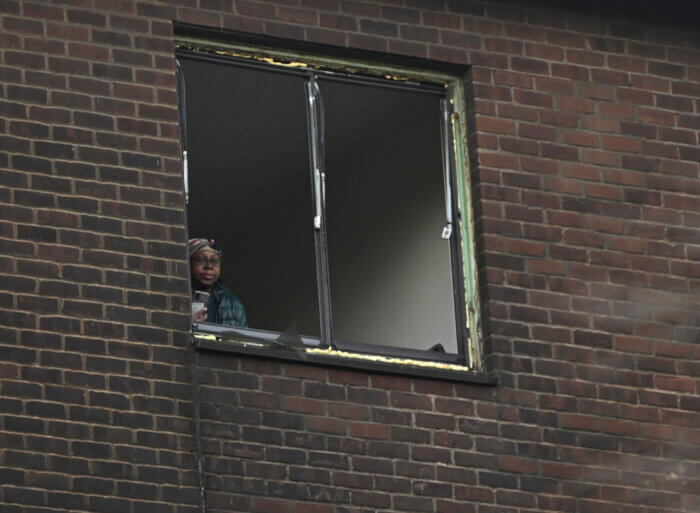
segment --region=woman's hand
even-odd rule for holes
[[[193,322],[199,323],[208,321],[207,320],[207,310],[208,309],[204,308],[200,310],[194,315]]]

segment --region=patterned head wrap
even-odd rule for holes
[[[222,247],[212,239],[198,238],[193,238],[188,241],[189,258],[190,256],[191,258],[193,254],[203,249],[209,249],[217,252],[221,257],[223,253]]]

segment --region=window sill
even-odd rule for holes
[[[245,341],[221,340],[214,335],[195,333],[192,337],[192,343],[196,350],[222,352],[293,361],[304,362],[311,364],[348,368],[400,375],[492,386],[497,385],[498,379],[492,375],[473,371],[467,367],[452,364],[404,359],[334,350],[302,347],[298,348],[281,348],[262,343]]]

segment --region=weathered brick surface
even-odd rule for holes
[[[0,507],[3,511],[184,512],[201,510],[194,435],[198,411],[209,511],[321,513],[385,511],[466,512],[540,511],[691,512],[699,508],[700,240],[699,114],[700,42],[686,22],[586,14],[586,10],[528,8],[526,2],[297,0],[185,0],[159,3],[127,0],[35,1],[1,0],[0,13]],[[468,120],[487,368],[500,377],[499,387],[491,388],[203,353],[194,377],[186,330],[188,315],[172,20],[200,25],[469,64]]]

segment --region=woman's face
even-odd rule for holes
[[[200,290],[207,291],[214,285],[219,278],[221,273],[221,259],[218,253],[210,249],[203,249],[193,254],[190,260],[191,266],[191,274],[196,287]]]

